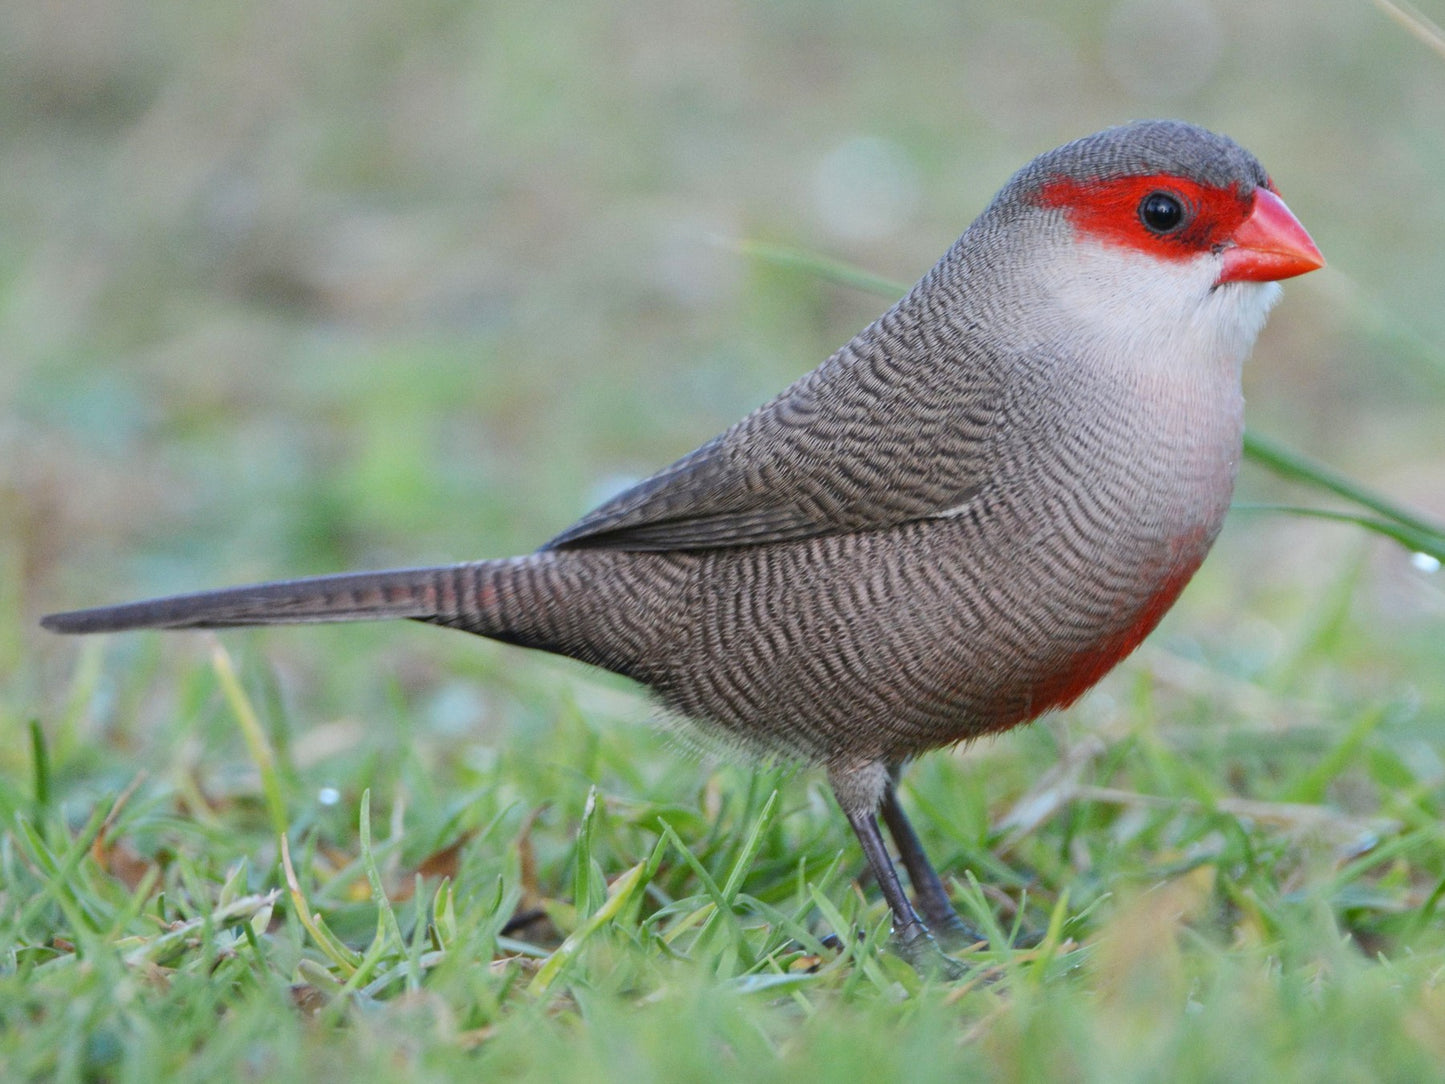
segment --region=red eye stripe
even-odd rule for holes
[[[1253,195],[1242,196],[1236,183],[1227,188],[1207,186],[1186,178],[1162,173],[1093,181],[1059,177],[1043,185],[1038,198],[1039,205],[1060,208],[1075,228],[1099,240],[1148,252],[1157,257],[1186,259],[1224,244],[1251,213]],[[1140,206],[1146,197],[1159,191],[1177,198],[1185,210],[1184,224],[1162,235],[1147,228],[1140,216]]]

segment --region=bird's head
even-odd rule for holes
[[[1285,204],[1258,160],[1232,140],[1186,122],[1145,121],[1104,130],[1041,155],[1013,177],[980,221],[991,222],[989,250],[1016,252],[1008,278],[1030,291],[1046,325],[1038,328],[1054,340],[1060,334],[1128,339],[1131,352],[1152,354],[1206,351],[1243,360],[1279,290],[1273,283],[1322,267],[1324,260],[1311,238]]]

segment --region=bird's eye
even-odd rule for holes
[[[1139,205],[1139,217],[1146,227],[1155,233],[1164,234],[1174,231],[1182,225],[1185,219],[1185,208],[1177,197],[1166,192],[1156,191],[1146,196]]]

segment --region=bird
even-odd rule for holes
[[[69,634],[408,618],[579,660],[635,679],[669,711],[743,752],[821,766],[889,909],[895,950],[920,967],[951,960],[940,946],[969,933],[898,799],[899,773],[918,755],[1007,730],[1070,704],[1129,654],[1156,625],[1203,561],[1225,519],[1243,446],[1242,367],[1286,279],[1324,266],[1322,255],[1257,159],[1232,139],[1181,120],[1144,120],[1111,127],[1040,154],[1015,173],[935,265],[898,302],[810,372],[717,437],[601,505],[530,554],[447,566],[327,575],[46,615],[43,627]],[[881,817],[912,889],[911,899],[881,833]]]

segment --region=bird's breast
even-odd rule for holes
[[[1034,438],[1006,457],[995,490],[959,523],[948,558],[966,592],[991,602],[964,614],[956,635],[955,678],[964,710],[986,730],[1002,729],[1073,701],[1129,653],[1155,627],[1203,561],[1222,524],[1232,492],[1242,435],[1242,404],[1236,384],[1223,380],[1178,387],[1136,388],[1101,382],[1087,394],[1073,388],[1073,411],[1053,407],[1051,429],[1038,414],[1029,419]],[[1030,400],[1036,411],[1045,399],[1036,395]]]
[[[1165,405],[1107,382],[1072,389],[1056,381],[1019,395],[1013,413],[1000,419],[987,483],[951,513],[895,525],[700,553],[677,609],[687,615],[687,635],[675,638],[654,685],[669,706],[688,716],[711,720],[747,742],[823,760],[857,756],[890,760],[1014,725],[1074,699],[1134,648],[1167,610],[1204,558],[1227,508],[1239,451],[1238,389],[1210,404],[1192,391]],[[1202,417],[1227,417],[1224,425],[1189,424],[1197,406]]]

